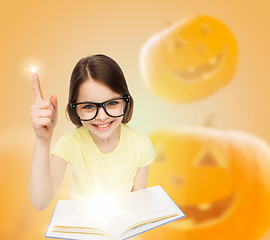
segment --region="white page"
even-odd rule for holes
[[[174,215],[178,215],[183,213],[181,211],[166,193],[160,186],[153,186],[155,187],[147,188],[133,192],[119,199],[118,203],[119,207],[122,211],[117,218],[118,220],[113,222],[110,226],[110,231],[115,235],[120,236],[124,232],[131,226],[138,223],[151,219],[155,219],[163,216]]]
[[[52,232],[54,226],[69,226],[74,228],[75,227],[84,227],[103,230],[105,232],[107,232],[106,225],[104,221],[97,216],[93,216],[89,217],[91,214],[91,208],[86,204],[88,203],[74,201],[60,200],[58,203],[52,218],[51,221],[50,225],[47,232],[47,236],[54,236],[59,233]]]
[[[140,233],[142,233],[146,231],[157,227],[170,222],[184,217],[186,216],[182,213],[177,216],[155,222],[146,224],[138,227],[134,229],[132,229],[126,233],[121,236],[121,239],[125,239],[136,235]]]

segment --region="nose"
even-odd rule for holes
[[[96,119],[103,121],[107,119],[109,117],[106,113],[103,107],[100,107],[98,111],[98,115],[97,113]]]
[[[203,53],[204,52],[206,48],[205,44],[201,44],[197,46],[197,50],[199,53]]]
[[[181,176],[170,176],[169,178],[170,182],[177,186],[181,185],[185,180],[185,178]]]

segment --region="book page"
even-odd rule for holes
[[[181,218],[185,216],[184,214],[182,215],[178,215],[174,217],[167,218],[159,221],[149,223],[133,228],[121,235],[121,239],[126,239],[130,237],[132,237],[136,235],[144,232],[162,225],[170,222]]]
[[[82,237],[82,233],[85,240],[89,238],[85,238],[87,234],[93,235],[108,236],[106,237],[112,236],[107,232],[106,225],[106,221],[98,216],[95,216],[91,210],[91,206],[86,203],[82,202],[61,200],[58,203],[54,213],[51,220],[46,236],[50,237],[51,236],[65,236],[72,234]],[[78,237],[73,239],[79,239]]]
[[[120,210],[117,215],[117,221],[112,222],[110,226],[110,232],[114,234],[119,236],[128,230],[148,223],[162,220],[168,218],[179,217],[179,215],[184,215],[182,212],[166,193],[160,186],[154,186],[156,187],[146,188],[138,191],[132,192],[123,197],[118,200],[118,205]]]

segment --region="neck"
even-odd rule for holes
[[[91,135],[91,132],[90,134],[93,140],[96,145],[100,150],[101,152],[105,153],[109,153],[113,151],[117,146],[120,140],[121,130],[120,124],[119,126],[113,134],[108,138],[102,139],[104,138],[100,138],[94,135]]]

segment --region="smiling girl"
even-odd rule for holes
[[[56,193],[62,181],[67,165],[70,164],[72,168],[72,200],[86,200],[100,193],[116,198],[126,193],[146,187],[148,176],[149,164],[154,160],[155,154],[149,138],[125,124],[131,120],[133,109],[133,98],[129,92],[123,72],[114,60],[104,55],[98,54],[81,59],[74,68],[71,76],[67,109],[69,119],[75,124],[76,129],[65,134],[56,144],[50,154],[50,144],[54,128],[57,121],[57,97],[53,94],[49,100],[44,100],[41,90],[38,75],[33,72],[33,85],[35,102],[30,111],[33,126],[36,136],[35,145],[29,177],[29,193],[31,204],[40,211],[48,206]]]

